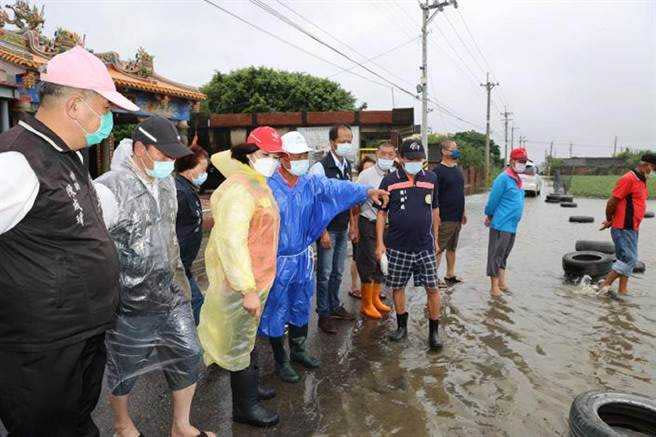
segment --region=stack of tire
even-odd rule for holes
[[[573,202],[573,196],[571,196],[563,194],[552,193],[547,195],[545,201],[548,203],[562,203],[564,202],[569,203]]]
[[[615,247],[612,242],[579,240],[575,245],[575,251],[565,254],[562,259],[562,263],[566,277],[573,279],[582,277],[587,275],[594,279],[600,278],[606,275],[610,272],[612,265],[616,259],[615,254]],[[644,273],[646,269],[645,263],[639,261],[634,269],[634,273]]]

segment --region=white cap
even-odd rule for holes
[[[297,131],[291,131],[281,136],[282,142],[282,148],[284,152],[292,154],[300,154],[309,152],[311,150],[302,134]]]

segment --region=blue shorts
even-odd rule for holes
[[[616,257],[617,259],[613,265],[612,270],[621,275],[626,277],[631,276],[638,260],[638,232],[633,230],[611,228],[611,236],[615,246]]]

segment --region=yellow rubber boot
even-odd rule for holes
[[[364,283],[361,287],[361,292],[362,296],[361,303],[361,308],[360,312],[367,317],[374,319],[381,319],[382,316],[373,304],[372,300],[374,289],[373,283]]]
[[[375,308],[381,313],[387,313],[391,311],[391,308],[383,303],[380,298],[381,293],[383,288],[383,284],[377,283],[370,284],[372,291],[372,302]]]

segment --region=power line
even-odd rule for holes
[[[419,40],[420,36],[417,36],[407,41],[394,47],[367,59],[362,62],[367,63],[374,60],[382,57],[386,55],[402,48],[418,40]],[[328,78],[333,77],[340,74],[344,72],[348,72],[358,67],[357,65],[352,67],[346,68],[332,74]]]
[[[349,49],[364,59],[368,57],[349,44],[338,38],[331,33],[325,30],[315,23],[302,15],[290,6],[289,6],[280,0],[275,0],[275,1],[294,14],[331,38]],[[371,63],[392,76],[406,83],[412,84],[412,83],[394,73],[377,63],[371,61]],[[276,10],[262,2],[258,0],[255,4],[261,7],[260,5],[264,5],[271,10]],[[370,57],[366,62],[373,60]]]
[[[377,72],[364,65],[347,54],[330,44],[324,41],[298,24],[289,19],[263,2],[256,0],[248,0],[252,3],[271,15],[283,22],[295,28],[310,38],[333,51],[353,63],[387,83],[395,87],[401,91],[411,96],[416,98],[416,94],[393,82]]]

